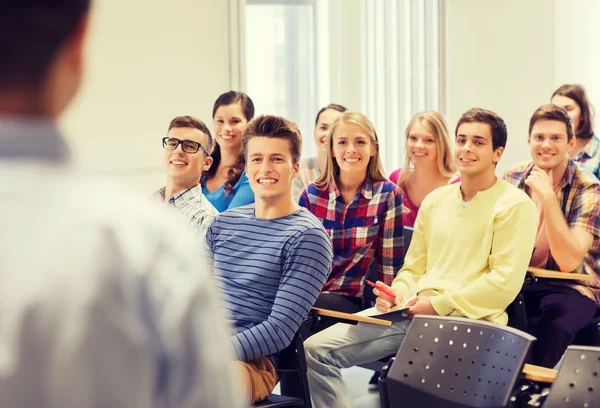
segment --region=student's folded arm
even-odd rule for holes
[[[528,200],[513,205],[495,218],[491,252],[489,256],[489,272],[484,274],[468,285],[458,290],[445,292],[443,295],[431,298],[431,304],[439,315],[447,315],[456,310],[463,316],[473,319],[481,319],[505,309],[515,298],[521,289],[534,246],[537,231],[538,213],[533,203]]]
[[[375,257],[377,264],[379,279],[386,284],[390,285],[403,264],[404,259],[403,236],[402,195],[398,188],[396,192],[391,193],[387,201],[387,209],[383,216],[383,221],[381,224],[376,244]]]
[[[599,205],[600,195],[600,187],[595,185],[588,188],[576,196],[572,207],[578,210],[578,216],[567,223],[558,201],[551,202],[544,206],[547,235],[551,254],[562,272],[571,272],[575,270],[581,265],[586,254],[592,246],[595,239],[600,236],[600,209]]]
[[[392,283],[392,287],[400,291],[405,301],[417,294],[417,285],[420,278],[425,274],[427,266],[427,245],[426,234],[430,211],[431,211],[426,198],[423,203],[420,209],[415,222],[412,238],[409,249],[404,255],[404,262],[402,267]]]
[[[283,272],[276,297],[270,315],[266,320],[251,328],[240,332],[231,338],[239,360],[246,361],[273,354],[282,350],[287,347],[298,330],[302,322],[314,304],[331,269],[333,254],[333,250],[331,242],[325,231],[316,227],[303,232],[292,246],[284,262]]]

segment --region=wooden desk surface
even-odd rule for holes
[[[529,364],[525,364],[522,371],[526,379],[534,381],[549,383],[553,383],[556,378],[558,371],[553,369],[537,366]]]
[[[562,279],[569,280],[588,281],[593,280],[593,276],[585,274],[553,271],[543,269],[534,267],[528,267],[528,271],[532,276],[540,278]]]
[[[331,317],[359,322],[362,322],[387,326],[391,326],[391,321],[369,317],[362,316],[358,316],[354,314],[340,312],[326,309],[316,308],[311,308],[319,315],[324,316]]]

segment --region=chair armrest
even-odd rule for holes
[[[523,368],[522,372],[525,378],[532,381],[548,383],[553,383],[556,378],[558,371],[553,369],[533,365],[529,364],[525,364]]]
[[[593,276],[585,274],[578,273],[566,272],[552,271],[534,267],[528,267],[527,271],[531,275],[538,278],[542,278],[561,279],[568,280],[589,281],[593,280]]]
[[[392,322],[387,320],[379,319],[370,317],[360,316],[353,314],[335,311],[326,309],[316,308],[313,307],[312,309],[317,315],[326,317],[339,319],[341,321],[347,322],[351,324],[355,324],[359,322],[369,323],[374,324],[387,326],[391,326]]]

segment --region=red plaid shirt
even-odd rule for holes
[[[404,257],[403,245],[402,198],[401,190],[394,184],[388,181],[373,182],[366,180],[350,204],[346,205],[335,183],[331,185],[319,188],[314,184],[307,185],[300,197],[299,204],[305,207],[321,220],[333,243],[334,253],[332,270],[322,290],[355,297],[362,296],[366,277],[374,263],[378,271],[379,279],[389,285],[402,266]]]

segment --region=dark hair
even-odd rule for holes
[[[246,94],[242,92],[234,91],[230,91],[220,95],[215,102],[213,107],[212,118],[214,118],[216,114],[217,109],[221,106],[225,106],[239,103],[241,107],[246,120],[249,121],[254,118],[255,111],[253,102],[250,97]]]
[[[244,116],[247,121],[251,121],[254,116],[254,105],[250,97],[243,92],[233,91],[229,91],[220,95],[215,102],[213,107],[212,118],[214,119],[217,109],[221,106],[225,106],[240,103]],[[239,180],[244,170],[245,164],[243,153],[238,158],[235,165],[228,171],[228,179],[225,184],[225,194],[229,195],[234,186]],[[221,154],[220,147],[217,142],[213,149],[211,156],[213,160],[211,167],[202,173],[201,183],[203,182],[202,179],[207,180],[214,177],[221,161]]]
[[[487,124],[491,127],[492,135],[492,145],[494,152],[497,148],[506,146],[507,138],[507,129],[504,120],[494,112],[480,108],[472,108],[463,114],[460,118],[456,126],[455,133],[455,138],[458,134],[458,128],[464,123],[483,123]]]
[[[268,115],[261,115],[249,123],[242,136],[242,147],[244,158],[247,159],[247,148],[249,140],[256,137],[278,138],[288,140],[290,144],[290,150],[294,164],[300,161],[302,145],[302,139],[300,131],[295,123],[280,116]]]
[[[573,125],[573,121],[566,111],[562,108],[556,105],[552,104],[545,104],[537,109],[533,114],[530,120],[529,125],[529,129],[528,133],[530,137],[531,135],[532,129],[536,122],[540,120],[549,120],[558,121],[564,123],[566,127],[568,140],[569,142],[574,136]]]
[[[593,134],[593,109],[588,100],[585,89],[582,85],[574,84],[565,84],[558,88],[552,95],[552,97],[557,95],[569,98],[576,102],[581,111],[579,121],[578,128],[574,130],[575,136],[585,139],[591,138]]]
[[[325,111],[329,109],[335,110],[341,113],[342,113],[348,110],[347,108],[341,105],[337,104],[330,104],[320,109],[316,117],[315,123],[315,127],[318,123],[320,115]]]
[[[0,67],[0,90],[17,89],[39,90],[46,80],[50,68],[64,42],[72,36],[82,22],[90,7],[90,0],[11,0],[0,5],[0,53],[2,60]]]
[[[210,154],[213,148],[214,142],[213,138],[209,130],[203,121],[194,117],[185,115],[187,116],[178,116],[173,119],[170,123],[168,129],[169,131],[173,128],[194,128],[199,130],[207,135],[209,144],[206,148]]]

